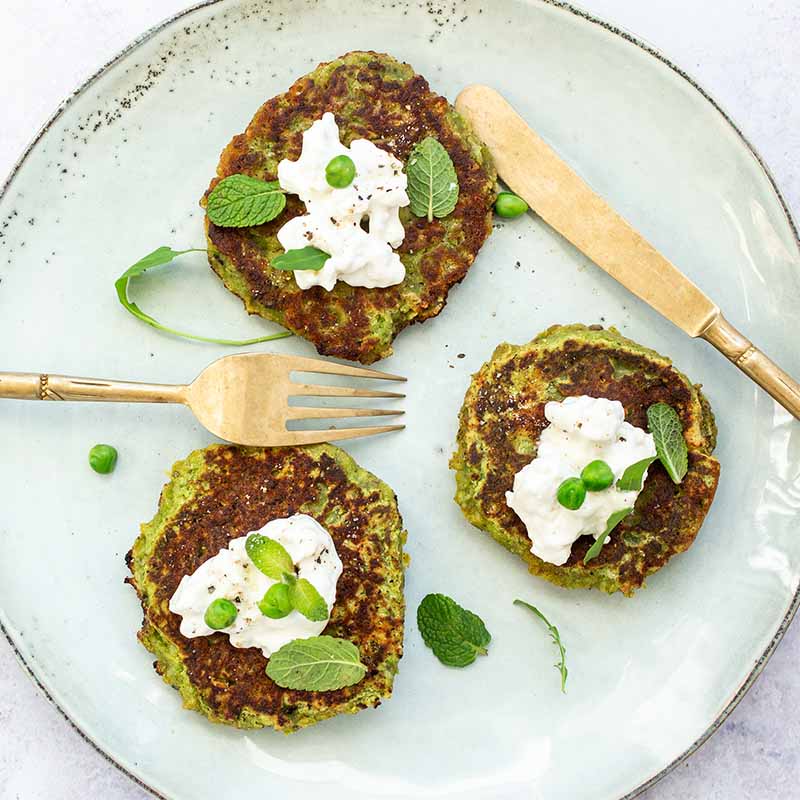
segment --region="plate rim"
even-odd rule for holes
[[[701,95],[732,129],[762,170],[785,215],[796,245],[800,251],[800,235],[791,211],[770,169],[762,156],[732,117],[697,80],[658,49],[619,25],[603,19],[567,0],[523,0],[528,5],[540,4],[563,10],[593,25],[600,27],[637,47],[666,66]],[[684,751],[661,769],[618,800],[634,800],[691,757],[721,728],[751,688],[776,650],[800,607],[800,585],[794,595],[787,611],[767,646],[744,681],[709,727]],[[114,66],[147,41],[183,18],[201,9],[238,0],[200,0],[153,25],[135,38],[88,77],[62,101],[41,127],[16,161],[0,187],[0,201],[4,198],[19,171],[41,139],[72,103]],[[0,613],[0,630],[21,667],[44,697],[61,715],[76,733],[106,760],[133,782],[160,800],[174,800],[163,795],[118,761],[74,721],[52,696],[46,682],[39,679],[18,648]]]

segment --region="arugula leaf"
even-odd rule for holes
[[[244,174],[233,174],[221,180],[209,194],[206,209],[210,221],[220,227],[246,227],[260,225],[275,218],[284,210],[286,203],[285,193],[277,181],[263,181]]]
[[[642,485],[645,473],[649,467],[657,458],[657,456],[653,456],[641,460],[627,467],[617,482],[617,488],[621,491],[641,491]]]
[[[561,687],[562,693],[566,693],[565,687],[568,675],[568,670],[565,663],[565,658],[566,650],[561,640],[558,628],[550,623],[543,613],[537,608],[531,604],[519,599],[515,599],[514,604],[528,609],[534,613],[547,627],[553,641],[560,653],[560,659],[559,663],[554,665],[559,671],[561,676]]]
[[[674,483],[680,484],[688,469],[688,450],[684,436],[682,423],[675,409],[665,403],[657,403],[650,406],[647,411],[648,427],[653,436],[658,457]]]
[[[421,602],[417,611],[417,620],[420,633],[426,645],[431,648],[439,660],[447,666],[464,667],[474,662],[478,654],[487,655],[487,647],[492,638],[482,620],[475,614],[463,608],[450,598],[441,594],[428,594]]]
[[[327,253],[312,246],[307,246],[303,248],[290,250],[272,259],[270,263],[275,269],[288,271],[301,270],[320,270],[331,256]]]
[[[241,340],[233,340],[207,337],[179,331],[161,324],[151,316],[142,311],[138,305],[129,299],[129,284],[131,279],[141,275],[148,269],[170,263],[178,256],[191,252],[207,252],[203,249],[195,248],[178,251],[166,246],[161,246],[138,261],[127,270],[115,282],[115,289],[120,303],[131,314],[143,322],[157,329],[186,339],[238,347],[276,340],[292,336],[291,332],[285,331],[263,337]]]
[[[322,622],[328,619],[328,608],[324,599],[315,587],[306,578],[301,578],[289,585],[289,597],[293,607],[310,621]]]
[[[430,223],[434,217],[440,218],[445,217],[453,211],[458,200],[459,192],[458,178],[450,155],[438,140],[433,137],[427,137],[415,145],[406,164],[406,172],[408,180],[407,190],[411,211],[415,216],[427,218]]]
[[[312,691],[331,691],[358,683],[367,674],[367,667],[361,662],[358,648],[348,640],[325,636],[319,636],[291,641],[272,654],[266,668],[266,673],[279,687],[297,690]]]
[[[584,557],[583,563],[586,564],[593,559],[599,554],[609,535],[613,530],[622,520],[633,512],[633,508],[625,508],[611,514],[608,519],[605,531],[597,538]]]
[[[255,566],[264,574],[271,579],[281,581],[285,573],[294,574],[294,563],[291,556],[285,548],[277,541],[259,533],[252,533],[247,538],[245,544],[245,551]]]

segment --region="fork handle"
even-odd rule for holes
[[[152,384],[30,373],[0,372],[0,398],[27,400],[96,401],[115,402],[168,403],[186,403],[187,386],[177,385]]]

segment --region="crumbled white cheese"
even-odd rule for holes
[[[231,541],[228,546],[199,566],[192,574],[183,577],[169,604],[170,611],[182,617],[180,631],[183,636],[191,638],[222,632],[228,635],[233,646],[240,648],[259,647],[266,657],[291,640],[319,635],[327,625],[327,621],[312,622],[295,610],[279,620],[264,616],[258,606],[267,590],[276,582],[261,572],[250,559],[245,550],[246,535]],[[277,541],[288,551],[297,570],[297,577],[309,580],[324,599],[330,612],[336,597],[336,586],[343,567],[330,534],[309,515],[297,514],[291,517],[272,520],[257,532]],[[239,612],[232,626],[217,632],[206,625],[204,615],[210,603],[219,598],[224,598],[234,603]]]
[[[507,504],[525,524],[531,543],[531,552],[543,560],[556,565],[563,565],[570,556],[572,544],[582,535],[588,534],[598,538],[604,532],[608,519],[614,512],[633,507],[639,491],[621,491],[614,485],[629,466],[657,454],[652,435],[624,421],[624,410],[621,402],[585,396],[567,398],[561,402],[547,402],[544,415],[551,424],[541,433],[536,458],[516,474],[512,491],[506,493]],[[606,490],[588,493],[580,508],[571,511],[557,501],[557,489],[565,479],[579,476],[586,465],[595,460],[605,461],[614,473],[614,483]]]
[[[330,292],[338,279],[356,286],[373,288],[390,286],[403,282],[406,270],[394,249],[402,243],[405,232],[399,217],[399,208],[409,204],[406,188],[407,183],[402,163],[389,153],[366,139],[353,140],[349,148],[341,144],[334,114],[327,112],[304,133],[301,157],[295,161],[284,159],[278,164],[278,180],[284,190],[299,196],[306,206],[307,214],[290,219],[278,232],[277,238],[285,250],[315,247],[331,256],[320,270],[296,270],[293,276],[302,290],[318,284]],[[356,171],[353,182],[345,188],[334,188],[327,183],[325,170],[328,163],[338,155],[347,155],[354,161]]]

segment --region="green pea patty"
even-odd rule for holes
[[[703,394],[663,356],[620,335],[616,330],[573,325],[550,327],[527,345],[502,344],[473,377],[461,410],[456,452],[450,462],[456,473],[456,499],[467,519],[527,562],[530,572],[563,587],[593,588],[630,595],[673,556],[690,548],[710,508],[718,483],[720,464],[711,454],[717,441],[713,415]],[[583,565],[583,559],[594,540],[586,535],[574,543],[569,560],[561,567],[542,561],[530,552],[530,542],[524,524],[506,504],[505,492],[512,489],[515,474],[535,457],[540,434],[548,424],[543,412],[546,402],[583,395],[621,401],[629,423],[647,430],[646,409],[658,401],[671,405],[680,415],[689,452],[689,469],[681,485],[674,484],[658,461],[653,463],[633,513],[622,521],[597,557]],[[564,491],[563,503],[569,508],[580,505],[577,493]],[[593,466],[590,478],[603,471]]]
[[[280,324],[313,343],[321,354],[369,363],[391,355],[393,338],[406,326],[438,315],[445,305],[449,289],[464,278],[491,229],[496,176],[489,154],[466,122],[444,98],[430,91],[427,81],[409,66],[387,55],[371,52],[353,52],[321,66],[298,80],[285,94],[272,98],[259,109],[243,134],[235,136],[223,152],[209,191],[224,177],[239,172],[268,181],[277,179],[277,165],[283,158],[298,159],[302,148],[302,133],[327,111],[334,113],[344,145],[363,137],[390,152],[405,163],[414,145],[431,135],[443,145],[453,161],[459,184],[459,200],[451,215],[431,221],[413,215],[408,207],[400,210],[406,237],[397,251],[407,271],[403,283],[385,288],[353,287],[339,281],[330,293],[320,286],[300,290],[292,273],[275,269],[270,263],[283,252],[275,234],[290,218],[306,212],[298,197],[288,196],[285,211],[271,222],[248,228],[220,228],[206,220],[210,264],[229,290],[241,297],[247,311]],[[340,164],[334,171],[334,186],[345,181]]]
[[[173,467],[171,480],[163,489],[157,513],[143,528],[127,558],[132,575],[128,580],[141,600],[145,618],[138,639],[156,656],[155,669],[180,692],[185,707],[201,712],[210,720],[245,728],[269,726],[288,733],[341,713],[355,713],[390,697],[403,646],[404,607],[403,580],[405,534],[394,494],[387,485],[357,465],[344,451],[331,445],[263,449],[216,445],[196,451]],[[370,670],[361,682],[336,691],[318,692],[281,689],[264,673],[268,661],[258,648],[234,648],[224,633],[189,639],[179,634],[180,618],[167,607],[182,577],[191,573],[233,540],[260,528],[269,521],[298,513],[310,515],[330,532],[344,567],[326,634],[347,639],[360,648],[361,660]],[[227,621],[226,608],[215,609],[212,621],[221,627]]]

